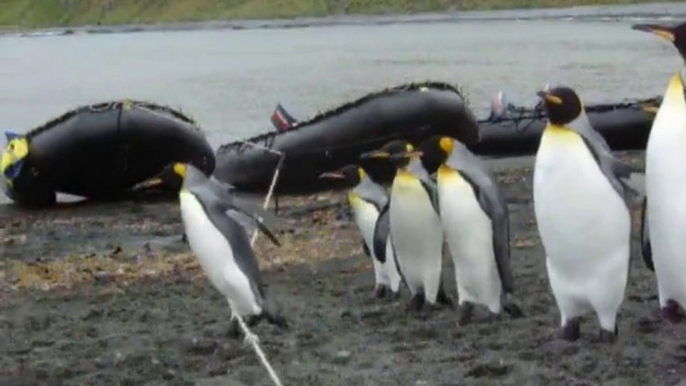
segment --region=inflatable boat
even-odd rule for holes
[[[109,199],[126,195],[133,186],[151,177],[173,161],[191,162],[208,175],[214,170],[215,164],[214,152],[201,130],[192,119],[170,108],[140,101],[114,101],[78,107],[24,134],[6,132],[7,142],[0,165],[5,194],[17,204],[28,206],[48,206],[56,203],[56,193],[65,193],[92,199]]]
[[[352,162],[365,162],[358,160],[359,154],[378,147],[391,140],[401,138],[416,144],[431,135],[445,133],[461,140],[476,154],[490,158],[534,155],[547,120],[544,110],[540,105],[531,108],[519,107],[507,102],[503,92],[496,93],[491,102],[491,112],[488,117],[477,121],[466,106],[461,94],[455,87],[442,83],[428,83],[403,85],[366,96],[308,120],[300,122],[279,103],[270,118],[275,130],[241,141],[237,141],[220,146],[216,154],[217,166],[214,173],[216,178],[246,191],[267,191],[280,160],[279,153],[283,154],[283,161],[275,191],[285,193],[305,193],[334,188],[336,182],[318,179],[321,173],[336,169]],[[659,97],[611,104],[585,105],[586,110],[593,125],[606,139],[613,150],[644,149],[654,116],[651,110],[660,105]],[[393,168],[383,163],[362,164],[378,182],[388,182],[394,174]]]
[[[217,165],[213,175],[219,180],[230,184],[242,191],[268,191],[276,168],[283,154],[283,162],[274,191],[284,193],[305,193],[338,186],[341,182],[318,179],[320,174],[352,162],[358,162],[359,153],[378,148],[388,141],[401,138],[416,142],[435,134],[450,135],[466,143],[472,143],[478,141],[478,124],[458,89],[446,83],[428,82],[403,85],[373,93],[302,122],[296,122],[280,104],[272,116],[272,122],[278,129],[243,141],[237,141],[220,146],[216,154]],[[372,176],[380,180],[388,180],[394,173],[390,164],[367,161],[364,166]]]
[[[547,122],[547,117],[540,103],[532,108],[519,107],[507,102],[501,92],[496,94],[491,104],[491,113],[488,118],[479,121],[480,138],[478,142],[467,145],[474,153],[485,157],[494,158],[513,156],[527,156],[535,154],[538,147],[540,138]],[[616,150],[636,150],[645,149],[655,112],[661,101],[661,96],[643,99],[629,100],[611,104],[602,104],[586,105],[585,110],[593,127],[604,137],[611,149]]]

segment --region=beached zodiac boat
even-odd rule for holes
[[[304,193],[335,187],[335,182],[318,179],[320,173],[341,167],[350,162],[357,162],[360,153],[373,149],[392,139],[403,138],[415,144],[428,136],[440,133],[451,135],[463,140],[476,154],[487,157],[525,156],[535,154],[546,120],[544,110],[539,107],[531,108],[517,107],[506,102],[502,93],[497,93],[492,102],[491,116],[476,122],[457,89],[444,83],[431,82],[427,83],[403,85],[369,95],[299,123],[280,103],[270,118],[276,130],[247,139],[222,145],[217,151],[215,177],[242,190],[267,191],[280,158],[265,148],[282,152],[285,156],[276,188],[276,192]],[[644,149],[654,115],[645,108],[659,106],[659,97],[613,104],[585,105],[592,124],[606,139],[613,150]],[[393,169],[382,162],[365,165],[376,179],[385,182],[393,177]],[[478,124],[479,140],[474,141]]]
[[[475,117],[468,108],[459,90],[445,83],[429,82],[408,84],[373,93],[302,122],[295,122],[280,105],[272,117],[272,122],[280,129],[245,140],[260,147],[250,146],[240,140],[220,146],[216,154],[217,164],[214,175],[217,179],[235,186],[240,191],[267,191],[281,157],[266,148],[285,154],[275,192],[302,193],[336,186],[336,182],[318,178],[321,173],[351,162],[358,162],[359,153],[380,147],[388,141],[401,138],[416,142],[435,134],[450,135],[466,143],[472,143],[478,139],[478,125]],[[388,163],[371,162],[364,165],[374,177],[383,180],[393,175],[393,167]]]
[[[214,151],[207,141],[204,134],[192,119],[170,108],[140,101],[116,101],[78,107],[22,135],[6,132],[8,142],[2,157],[0,168],[4,179],[3,187],[8,197],[17,203],[29,206],[44,206],[54,204],[57,192],[76,195],[92,199],[114,198],[127,194],[133,186],[153,176],[169,163],[180,160],[192,163],[209,175],[215,168]]]
[[[535,154],[538,147],[541,135],[547,123],[547,118],[541,103],[533,108],[519,107],[506,102],[502,93],[497,93],[492,102],[490,116],[479,121],[480,138],[478,142],[467,146],[476,154],[487,157],[527,156]],[[616,150],[637,150],[645,148],[655,114],[654,108],[658,107],[662,97],[626,101],[615,103],[586,105],[585,110],[593,127],[604,137],[611,149]]]

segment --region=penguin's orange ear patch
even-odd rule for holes
[[[439,146],[446,154],[450,154],[452,152],[453,148],[453,142],[451,138],[449,137],[442,137],[439,142]]]
[[[186,165],[182,163],[176,163],[173,168],[174,172],[183,178],[185,178],[186,174]]]

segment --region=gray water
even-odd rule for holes
[[[574,86],[588,103],[662,95],[668,78],[682,63],[672,45],[657,36],[629,29],[634,22],[686,20],[686,4],[673,3],[626,7],[582,8],[556,11],[553,16],[541,11],[460,14],[460,17],[421,16],[413,17],[386,18],[382,24],[366,23],[352,17],[349,23],[305,28],[263,28],[231,29],[207,28],[194,30],[96,34],[79,33],[62,36],[23,37],[17,34],[0,36],[0,129],[22,133],[78,105],[125,98],[148,100],[181,109],[200,123],[214,147],[270,129],[269,117],[278,101],[300,119],[374,91],[410,81],[439,80],[462,86],[477,116],[486,116],[492,94],[503,89],[517,105],[533,105],[536,100],[535,92],[548,82]]]

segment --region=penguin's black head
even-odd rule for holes
[[[421,157],[423,165],[427,171],[433,172],[448,159],[453,149],[453,141],[454,139],[448,136],[443,136],[435,135],[437,136],[432,136],[423,141],[417,148],[417,152]]]
[[[414,153],[414,148],[411,143],[403,140],[394,140],[387,143],[382,147],[380,149],[365,153],[364,153],[359,157],[363,159],[377,158],[390,160],[396,167],[401,168],[408,164],[412,156],[419,155]]]
[[[366,174],[363,168],[356,164],[350,164],[336,171],[323,173],[318,178],[326,178],[339,179],[344,180],[347,184],[352,186],[359,184]]]
[[[186,173],[186,164],[178,162],[167,164],[162,170],[152,177],[142,182],[137,184],[132,188],[134,191],[150,189],[160,187],[165,190],[169,190],[177,192],[181,189]]]
[[[563,86],[559,86],[546,91],[539,91],[537,94],[543,101],[550,123],[556,125],[565,125],[573,121],[583,113],[583,106],[580,98],[574,90],[569,87]]]
[[[686,22],[672,26],[653,24],[636,24],[632,26],[632,29],[652,33],[657,35],[673,43],[673,44],[677,49],[682,58],[686,61]]]

